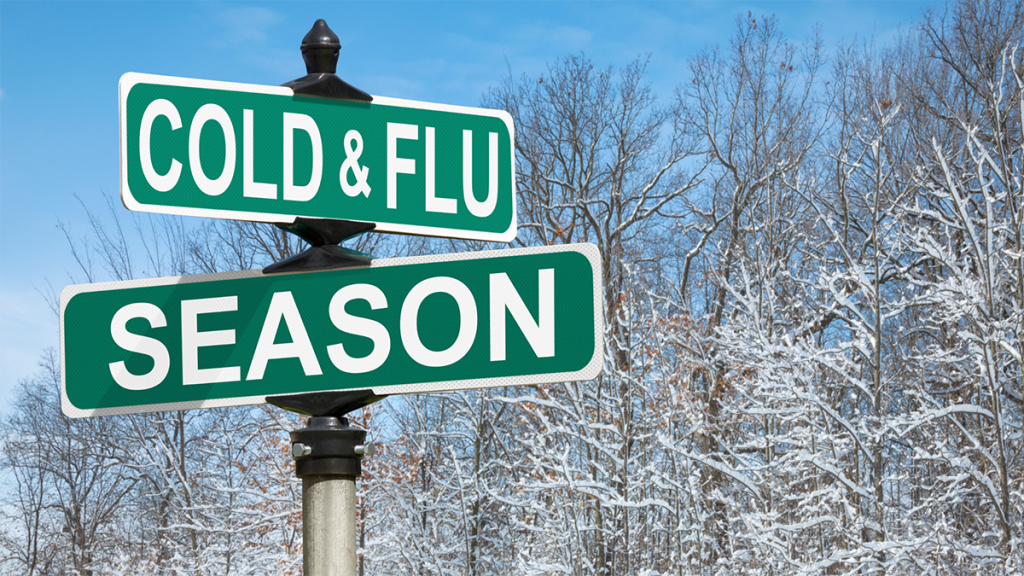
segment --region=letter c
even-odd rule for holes
[[[143,173],[150,186],[155,190],[161,192],[169,191],[177,184],[182,168],[181,163],[172,158],[170,169],[163,175],[158,174],[153,167],[151,153],[151,135],[152,125],[157,116],[165,116],[170,122],[172,131],[181,128],[182,124],[179,113],[173,104],[165,99],[158,99],[150,103],[145,110],[141,123],[139,142],[140,155]]]

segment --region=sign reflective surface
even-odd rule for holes
[[[603,316],[598,250],[590,244],[547,247],[377,260],[367,267],[302,273],[267,275],[253,271],[70,286],[61,293],[62,406],[65,413],[73,417],[264,403],[265,396],[330,390],[369,389],[380,395],[592,379],[602,370]]]
[[[120,80],[121,196],[126,208],[150,212],[289,224],[297,217],[339,219],[377,223],[376,231],[507,242],[516,235],[514,130],[510,116],[503,111],[433,104],[375,96],[371,103],[292,95],[290,88],[198,80],[129,73]]]

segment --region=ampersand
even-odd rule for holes
[[[350,130],[345,134],[344,143],[346,157],[341,166],[339,178],[342,189],[347,196],[353,197],[361,193],[368,198],[371,189],[367,182],[369,168],[359,166],[358,161],[363,149],[363,143],[361,135],[357,130]],[[350,170],[354,176],[356,181],[354,185],[349,185],[347,175]]]

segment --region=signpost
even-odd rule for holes
[[[502,242],[512,241],[516,234],[514,159],[514,129],[510,116],[503,111],[435,104],[380,97],[367,102],[294,95],[292,88],[243,84],[128,73],[120,80],[121,197],[127,209],[170,214],[289,224],[299,217],[376,223],[376,231]]]
[[[311,416],[305,427],[291,432],[292,453],[303,488],[303,571],[306,576],[352,576],[356,573],[355,498],[362,457],[373,452],[364,431],[349,426],[345,415],[388,395],[593,379],[603,365],[603,311],[600,260],[596,246],[585,244],[382,260],[340,246],[341,241],[369,230],[507,243],[516,237],[514,127],[506,112],[369,96],[335,75],[341,42],[323,20],[318,20],[300,44],[308,75],[276,87],[127,73],[119,84],[121,197],[128,210],[272,223],[308,241],[308,250],[262,270],[69,286],[60,299],[62,408],[69,417],[82,417],[269,403]]]
[[[366,267],[304,273],[265,275],[252,271],[69,286],[61,293],[62,408],[71,417],[93,416],[264,403],[268,396],[339,390],[371,390],[378,395],[531,384],[591,379],[601,371],[603,318],[598,251],[592,244],[574,245],[378,260]]]

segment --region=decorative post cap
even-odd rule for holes
[[[303,59],[306,67],[307,75],[283,84],[292,89],[294,94],[327,98],[365,102],[372,102],[372,96],[340,79],[336,74],[341,45],[338,37],[330,28],[324,19],[318,19],[303,39],[300,46]]]
[[[302,53],[312,48],[329,48],[340,49],[341,47],[339,38],[329,27],[324,19],[318,19],[303,39],[301,45]]]
[[[338,36],[330,29],[324,19],[318,19],[308,33],[304,37],[300,47],[303,58],[306,65],[307,74],[320,74],[324,73],[335,74],[341,46]]]

